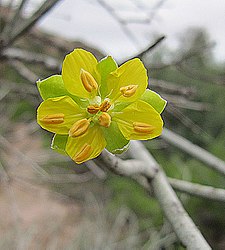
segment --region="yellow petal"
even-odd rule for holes
[[[105,148],[106,144],[102,131],[99,126],[93,126],[88,129],[86,133],[81,136],[73,138],[74,137],[69,137],[68,140],[66,147],[66,151],[69,156],[77,163],[79,164],[93,158],[97,157],[102,151]]]
[[[68,132],[72,126],[76,121],[81,119],[85,117],[86,113],[86,112],[81,109],[80,108],[73,100],[73,99],[67,96],[62,97],[50,98],[41,103],[37,111],[37,120],[40,126],[45,129],[51,132],[59,134],[68,134]]]
[[[81,77],[81,71],[83,70],[87,72],[92,76],[94,77],[96,81],[98,81],[98,77],[96,72],[97,61],[95,57],[89,52],[86,51],[82,49],[75,49],[75,50],[66,56],[62,66],[62,76],[66,89],[72,94],[81,97],[86,98],[90,98],[91,94],[90,92],[86,90],[82,82]]]
[[[113,72],[110,75],[107,82],[109,91],[111,90],[112,91],[109,97],[111,99],[117,98],[118,97],[117,101],[132,102],[138,99],[144,92],[147,87],[148,81],[147,73],[145,68],[142,62],[137,58],[135,58],[125,63]],[[131,86],[133,86],[131,93],[132,91],[131,95],[130,93],[123,95],[123,91],[130,87]]]
[[[138,100],[122,110],[121,112],[116,113],[112,113],[113,118],[112,119],[117,122],[119,128],[124,136],[128,140],[144,140],[153,138],[158,136],[162,133],[163,122],[160,115],[157,113],[153,107],[143,101]]]

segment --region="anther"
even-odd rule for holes
[[[69,131],[69,136],[73,137],[77,137],[82,135],[87,131],[90,124],[90,123],[87,119],[83,119],[81,120],[80,120],[74,123],[70,130]]]
[[[99,105],[90,105],[87,107],[87,111],[91,114],[96,114],[99,110],[100,106],[99,108]]]
[[[82,82],[84,87],[88,92],[92,92],[93,90],[97,90],[98,86],[97,82],[96,81],[92,75],[88,72],[82,69],[81,70],[80,74],[81,80]]]
[[[100,106],[99,110],[103,112],[107,112],[108,110],[111,106],[110,102],[108,100],[104,100],[102,104]]]
[[[40,119],[41,122],[47,124],[60,124],[64,122],[64,116],[66,116],[62,113],[58,113],[56,114],[51,114],[44,117]]]
[[[92,152],[92,148],[91,145],[90,145],[86,143],[85,143],[79,152],[75,154],[75,156],[73,158],[74,161],[78,163],[80,163],[84,161],[90,156]]]
[[[98,120],[100,125],[105,127],[108,128],[110,126],[111,122],[111,117],[108,113],[104,112],[99,116]]]
[[[137,132],[146,134],[150,134],[154,132],[153,131],[155,130],[155,127],[151,125],[144,123],[138,122],[134,122],[133,125],[134,131]]]
[[[130,97],[134,95],[135,94],[138,87],[138,85],[130,85],[126,86],[122,87],[121,86],[120,91],[124,97]]]

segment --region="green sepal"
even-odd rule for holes
[[[151,105],[159,114],[163,111],[167,103],[167,101],[163,99],[160,95],[155,92],[148,89],[146,89],[144,93],[141,97],[140,99]]]
[[[82,107],[86,107],[87,105],[87,101],[86,99],[82,99],[76,96],[70,94],[66,89],[61,75],[54,75],[42,80],[38,80],[37,83],[38,89],[43,100],[45,100],[49,98],[51,98],[63,96],[69,96],[78,104]]]
[[[65,89],[63,81],[61,75],[54,75],[42,80],[38,80],[37,83],[38,88],[41,96],[43,100],[45,100],[49,98],[51,98],[63,96],[70,95],[68,91]]]
[[[99,73],[101,77],[100,86],[100,92],[102,97],[105,98],[105,97],[108,93],[107,84],[106,85],[107,78],[110,73],[114,71],[118,68],[117,64],[111,56],[110,56],[103,58],[97,65],[97,70]]]
[[[55,134],[52,140],[51,147],[54,150],[61,154],[66,155],[66,151],[65,150],[68,138],[68,135],[63,135]]]
[[[114,154],[120,154],[124,152],[128,147],[129,141],[125,139],[118,127],[117,123],[113,121],[112,121],[109,127],[110,128],[102,128],[107,144],[106,149],[110,152]]]

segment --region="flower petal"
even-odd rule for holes
[[[58,134],[68,134],[69,130],[76,121],[81,119],[85,117],[86,115],[86,111],[82,110],[73,100],[73,99],[67,96],[62,97],[50,98],[41,103],[37,111],[37,120],[40,126],[45,129],[51,132]]]
[[[125,63],[119,67],[119,68],[112,72],[108,78],[107,82],[108,86],[108,89],[112,91],[109,97],[111,99],[116,98],[120,93],[120,88],[123,87],[131,85],[136,85],[138,86],[135,93],[132,96],[128,97],[121,96],[116,100],[119,102],[132,102],[138,99],[144,92],[147,87],[148,79],[146,70],[142,62],[137,58],[135,58]]]
[[[145,140],[153,138],[158,136],[162,133],[163,122],[159,113],[150,105],[143,101],[138,100],[122,110],[123,111],[112,113],[112,120],[117,122],[119,128],[124,136],[128,140]]]
[[[103,133],[100,127],[98,126],[94,126],[90,128],[89,128],[87,132],[81,136],[73,138],[74,137],[69,137],[68,140],[66,147],[66,151],[69,156],[77,163],[79,164],[93,158],[97,157],[102,151],[105,147],[106,146],[106,142],[104,138]]]
[[[86,90],[81,80],[80,73],[81,75],[81,68],[89,73],[94,77],[97,82],[99,80],[98,79],[96,71],[97,61],[95,57],[89,52],[86,51],[82,49],[75,49],[75,50],[66,56],[62,66],[62,76],[66,89],[72,94],[81,97],[86,98],[90,98],[91,94],[91,93]]]

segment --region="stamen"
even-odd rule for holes
[[[82,82],[84,87],[88,92],[92,92],[93,90],[97,90],[98,86],[98,85],[96,81],[92,75],[88,72],[83,69],[82,68],[80,74],[81,80]]]
[[[97,105],[90,105],[87,107],[87,111],[91,114],[96,114],[99,110],[100,106],[99,108],[99,105],[95,104]]]
[[[107,112],[108,110],[111,106],[110,102],[108,100],[104,100],[102,104],[100,106],[99,110],[103,112]]]
[[[64,116],[66,116],[62,113],[58,113],[56,114],[51,114],[44,117],[40,119],[41,122],[47,124],[60,124],[64,122]]]
[[[111,117],[108,113],[104,112],[99,116],[98,120],[100,125],[105,127],[108,128],[110,126],[111,122]]]
[[[73,159],[75,162],[80,163],[84,161],[90,156],[92,152],[92,148],[91,145],[90,145],[86,143],[85,143],[79,152],[76,154],[75,155],[73,158]]]
[[[130,97],[134,95],[135,94],[138,87],[138,85],[130,85],[126,86],[122,87],[121,86],[120,91],[124,97]]]
[[[74,123],[70,130],[69,131],[69,136],[73,137],[77,137],[82,135],[87,131],[90,124],[90,123],[87,119],[83,119],[81,120],[80,120]]]
[[[133,125],[134,131],[136,132],[148,134],[154,133],[153,132],[155,129],[155,127],[151,125],[144,123],[138,122],[134,122]]]

